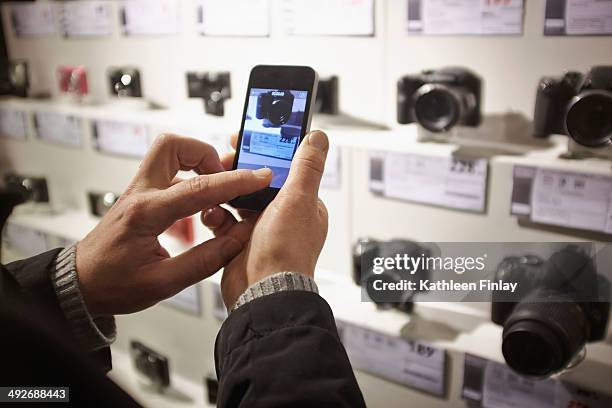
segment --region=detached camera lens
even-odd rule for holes
[[[276,99],[271,104],[269,114],[269,121],[275,125],[278,126],[286,124],[289,120],[292,112],[292,106],[284,100]]]
[[[566,125],[568,134],[578,143],[585,146],[595,148],[609,146],[612,142],[612,93],[604,91],[590,91],[577,96],[573,100],[566,115]]]
[[[433,132],[440,132],[448,130],[457,123],[460,117],[460,110],[458,102],[455,96],[448,90],[443,87],[432,85],[424,85],[418,92],[414,106],[416,118],[420,125]]]

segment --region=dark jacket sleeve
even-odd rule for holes
[[[37,326],[68,344],[78,348],[77,343],[72,334],[58,300],[52,284],[50,271],[57,256],[61,249],[55,249],[24,260],[17,261],[0,268],[1,277],[0,296],[8,309],[27,318],[32,324]],[[87,357],[91,360],[104,372],[108,372],[111,368],[111,361],[110,348],[107,347],[96,351],[86,353]]]
[[[331,309],[324,299],[315,293],[302,291],[287,291],[264,296],[247,303],[231,313],[219,332],[215,347],[216,368],[219,382],[218,407],[364,407],[365,403],[343,346],[340,341]]]

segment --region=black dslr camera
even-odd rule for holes
[[[138,69],[130,67],[111,67],[108,71],[109,82],[111,94],[121,97],[142,97],[142,93],[140,73]]]
[[[578,72],[567,72],[561,78],[547,77],[541,79],[538,86],[534,115],[534,137],[543,138],[553,134],[564,134],[570,136],[575,142],[586,147],[597,148],[608,146],[612,144],[612,66],[595,66],[585,75]]]
[[[475,127],[481,123],[481,95],[482,81],[477,75],[464,68],[444,68],[437,70],[428,70],[416,75],[403,76],[397,83],[397,119],[400,124],[407,124],[416,122],[424,128],[432,132],[444,132],[457,125]]]
[[[412,241],[400,239],[395,239],[383,242],[368,238],[360,238],[353,247],[353,280],[358,285],[364,287],[369,298],[381,309],[389,309],[394,308],[409,314],[413,309],[413,297],[418,291],[405,290],[397,293],[388,291],[378,291],[374,289],[375,281],[381,281],[387,283],[395,283],[403,281],[412,281],[416,283],[424,279],[428,279],[429,273],[428,269],[421,267],[413,273],[407,271],[387,270],[380,274],[374,273],[373,269],[375,262],[375,258],[393,258],[397,255],[403,256],[405,254],[410,257],[430,257],[431,251]]]
[[[502,351],[507,364],[519,374],[534,377],[547,377],[568,367],[580,353],[586,342],[602,341],[606,336],[610,305],[609,300],[609,282],[604,276],[598,275],[592,258],[577,246],[568,246],[556,252],[546,261],[532,255],[507,257],[501,262],[496,271],[495,280],[518,283],[516,292],[509,298],[494,291],[492,297],[492,322],[503,326]]]
[[[11,95],[21,97],[27,97],[30,85],[29,69],[27,61],[23,60],[19,60],[11,61],[5,60],[0,63],[0,94],[5,95]]]
[[[224,116],[224,102],[231,97],[230,76],[230,72],[188,72],[187,77],[188,97],[198,97],[204,99],[205,112],[215,116]]]
[[[263,127],[279,127],[288,123],[291,117],[294,99],[293,94],[287,90],[274,90],[259,95],[258,97],[256,109],[256,119],[263,119]]]

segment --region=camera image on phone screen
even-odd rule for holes
[[[288,176],[291,161],[297,149],[302,129],[308,94],[308,91],[298,90],[291,90],[250,88],[237,168],[241,169],[257,169],[268,166],[273,172],[273,178],[270,187],[281,188]]]

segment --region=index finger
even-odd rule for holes
[[[173,179],[179,170],[193,170],[199,174],[210,174],[220,172],[224,170],[217,152],[211,145],[196,139],[170,134],[163,134],[156,138],[151,148],[143,160],[135,177],[135,183],[146,187],[165,188],[171,185]]]

